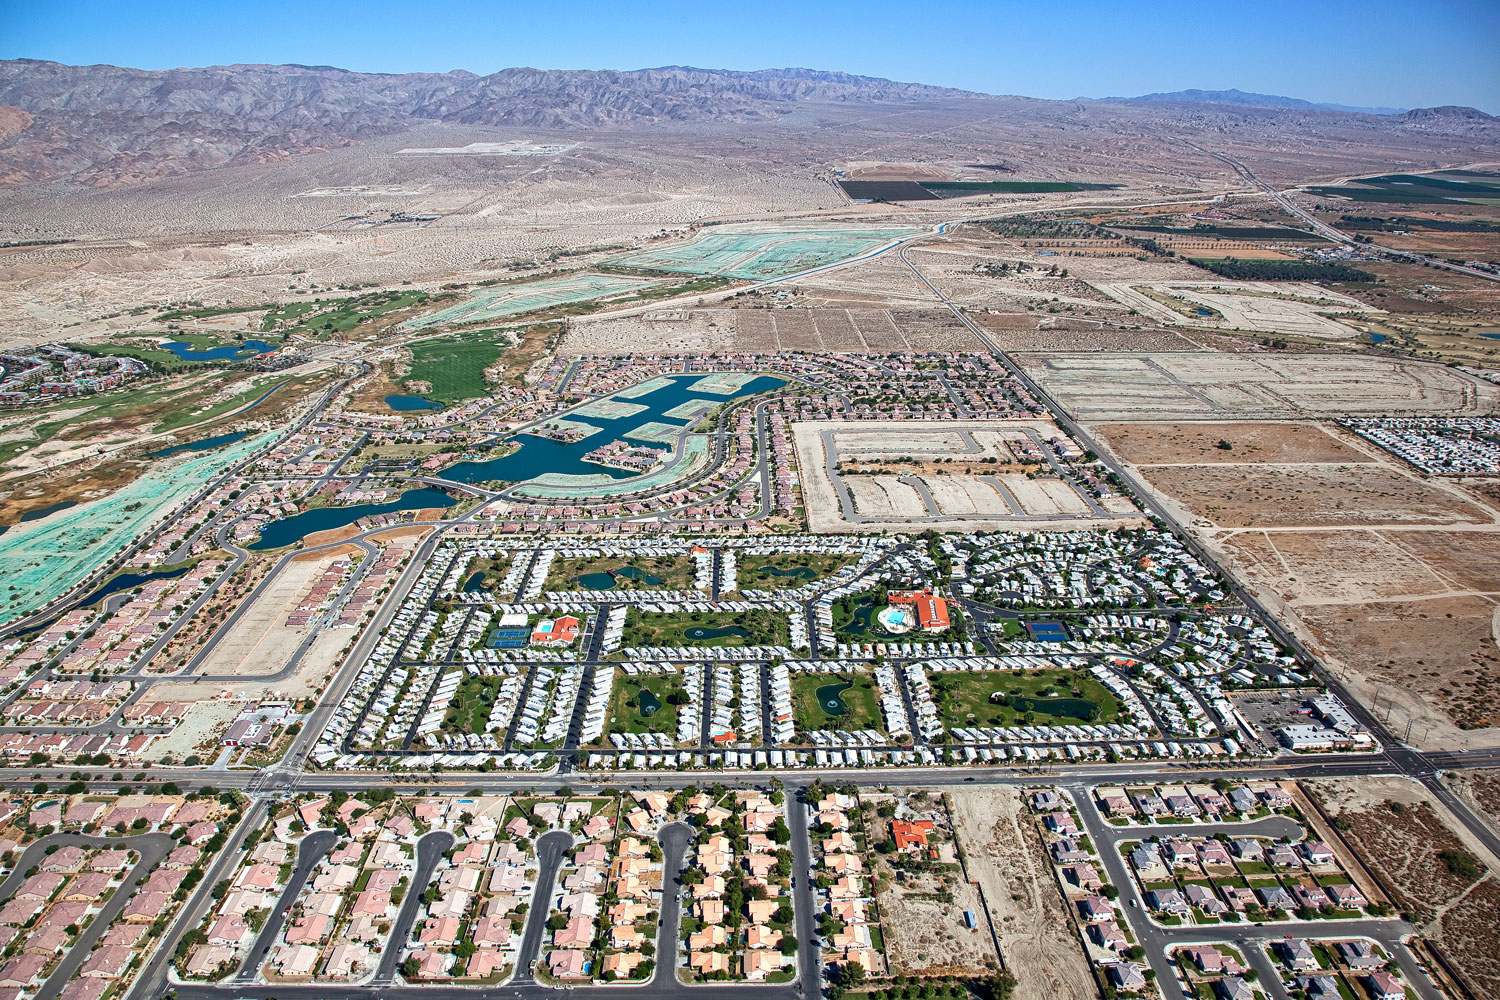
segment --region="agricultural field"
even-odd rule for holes
[[[1470,171],[1442,171],[1429,174],[1393,174],[1356,178],[1338,186],[1311,186],[1306,189],[1313,194],[1363,203],[1426,204],[1431,203],[1465,203],[1481,205],[1500,205],[1500,179],[1491,174],[1480,174]]]

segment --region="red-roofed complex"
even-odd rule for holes
[[[893,605],[902,604],[913,605],[922,629],[931,632],[943,632],[951,626],[946,600],[928,590],[920,591],[893,591],[888,594],[888,602]]]

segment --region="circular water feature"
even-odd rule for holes
[[[695,640],[716,639],[730,637],[750,638],[750,632],[738,626],[729,626],[718,628],[708,628],[699,626],[689,628],[684,631],[685,638]]]
[[[828,716],[843,716],[848,714],[849,710],[842,696],[845,691],[852,687],[852,682],[842,681],[818,687],[814,693],[819,705]]]

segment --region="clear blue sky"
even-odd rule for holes
[[[806,2],[592,2],[300,2],[243,0],[239,2],[6,0],[0,18],[0,56],[155,68],[251,62],[321,64],[378,72],[469,70],[482,74],[511,66],[632,69],[675,64],[734,69],[803,66],[996,93],[1051,98],[1122,96],[1189,88],[1246,90],[1362,106],[1470,105],[1500,114],[1500,1],[1270,0],[1249,3],[1028,0],[826,3]]]

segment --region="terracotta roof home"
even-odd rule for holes
[[[551,974],[557,978],[582,978],[585,974],[585,968],[588,963],[588,957],[584,951],[575,949],[558,949],[548,954],[548,963]]]
[[[891,825],[891,832],[898,851],[907,852],[919,850],[928,846],[928,836],[935,825],[929,820],[908,821],[896,820]]]

